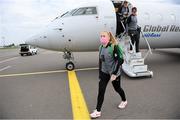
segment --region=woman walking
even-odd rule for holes
[[[123,55],[122,50],[119,46],[111,32],[103,31],[105,32],[101,32],[100,36],[100,40],[101,44],[99,48],[99,79],[100,77],[99,85],[97,102],[96,109],[93,113],[90,114],[91,118],[97,118],[101,116],[101,109],[104,99],[104,97],[107,85],[110,79],[115,90],[120,96],[122,100],[122,101],[118,106],[118,108],[122,109],[126,107],[127,103],[127,102],[124,90],[121,87],[121,66],[123,63]]]

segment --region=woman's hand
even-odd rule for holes
[[[112,81],[116,80],[117,76],[113,74],[112,73],[110,80]]]

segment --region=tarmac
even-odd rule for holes
[[[66,60],[62,58],[63,53],[59,52],[49,51],[41,49],[38,50],[38,54],[33,56],[19,56],[19,49],[11,49],[9,50],[0,50],[0,119],[74,119],[74,112],[72,108],[71,93],[69,83],[68,73],[65,69]],[[109,83],[106,91],[105,98],[100,119],[180,119],[180,49],[171,49],[153,50],[153,54],[149,56],[145,61],[149,68],[154,72],[154,76],[151,78],[147,77],[139,78],[130,78],[123,73],[121,83],[127,97],[128,105],[125,109],[121,110],[117,108],[118,105],[121,101],[120,97],[113,89],[112,85]],[[82,52],[80,53],[74,53],[76,70],[75,71],[79,85],[87,107],[89,114],[95,109],[96,105],[98,86],[99,79],[98,76],[98,52]]]

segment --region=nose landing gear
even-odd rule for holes
[[[74,61],[74,57],[71,51],[65,51],[63,57],[65,59],[69,61],[66,63],[66,69],[70,71],[74,70],[75,66],[73,62]]]
[[[69,62],[67,63],[66,64],[66,69],[70,71],[74,70],[75,67],[73,62]]]

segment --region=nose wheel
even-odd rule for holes
[[[68,51],[65,51],[63,57],[65,59],[69,62],[66,63],[66,69],[70,71],[74,70],[75,68],[75,66],[73,62],[72,62],[74,59],[72,52]]]
[[[75,66],[73,62],[69,62],[67,63],[66,64],[66,69],[70,71],[74,70]]]

